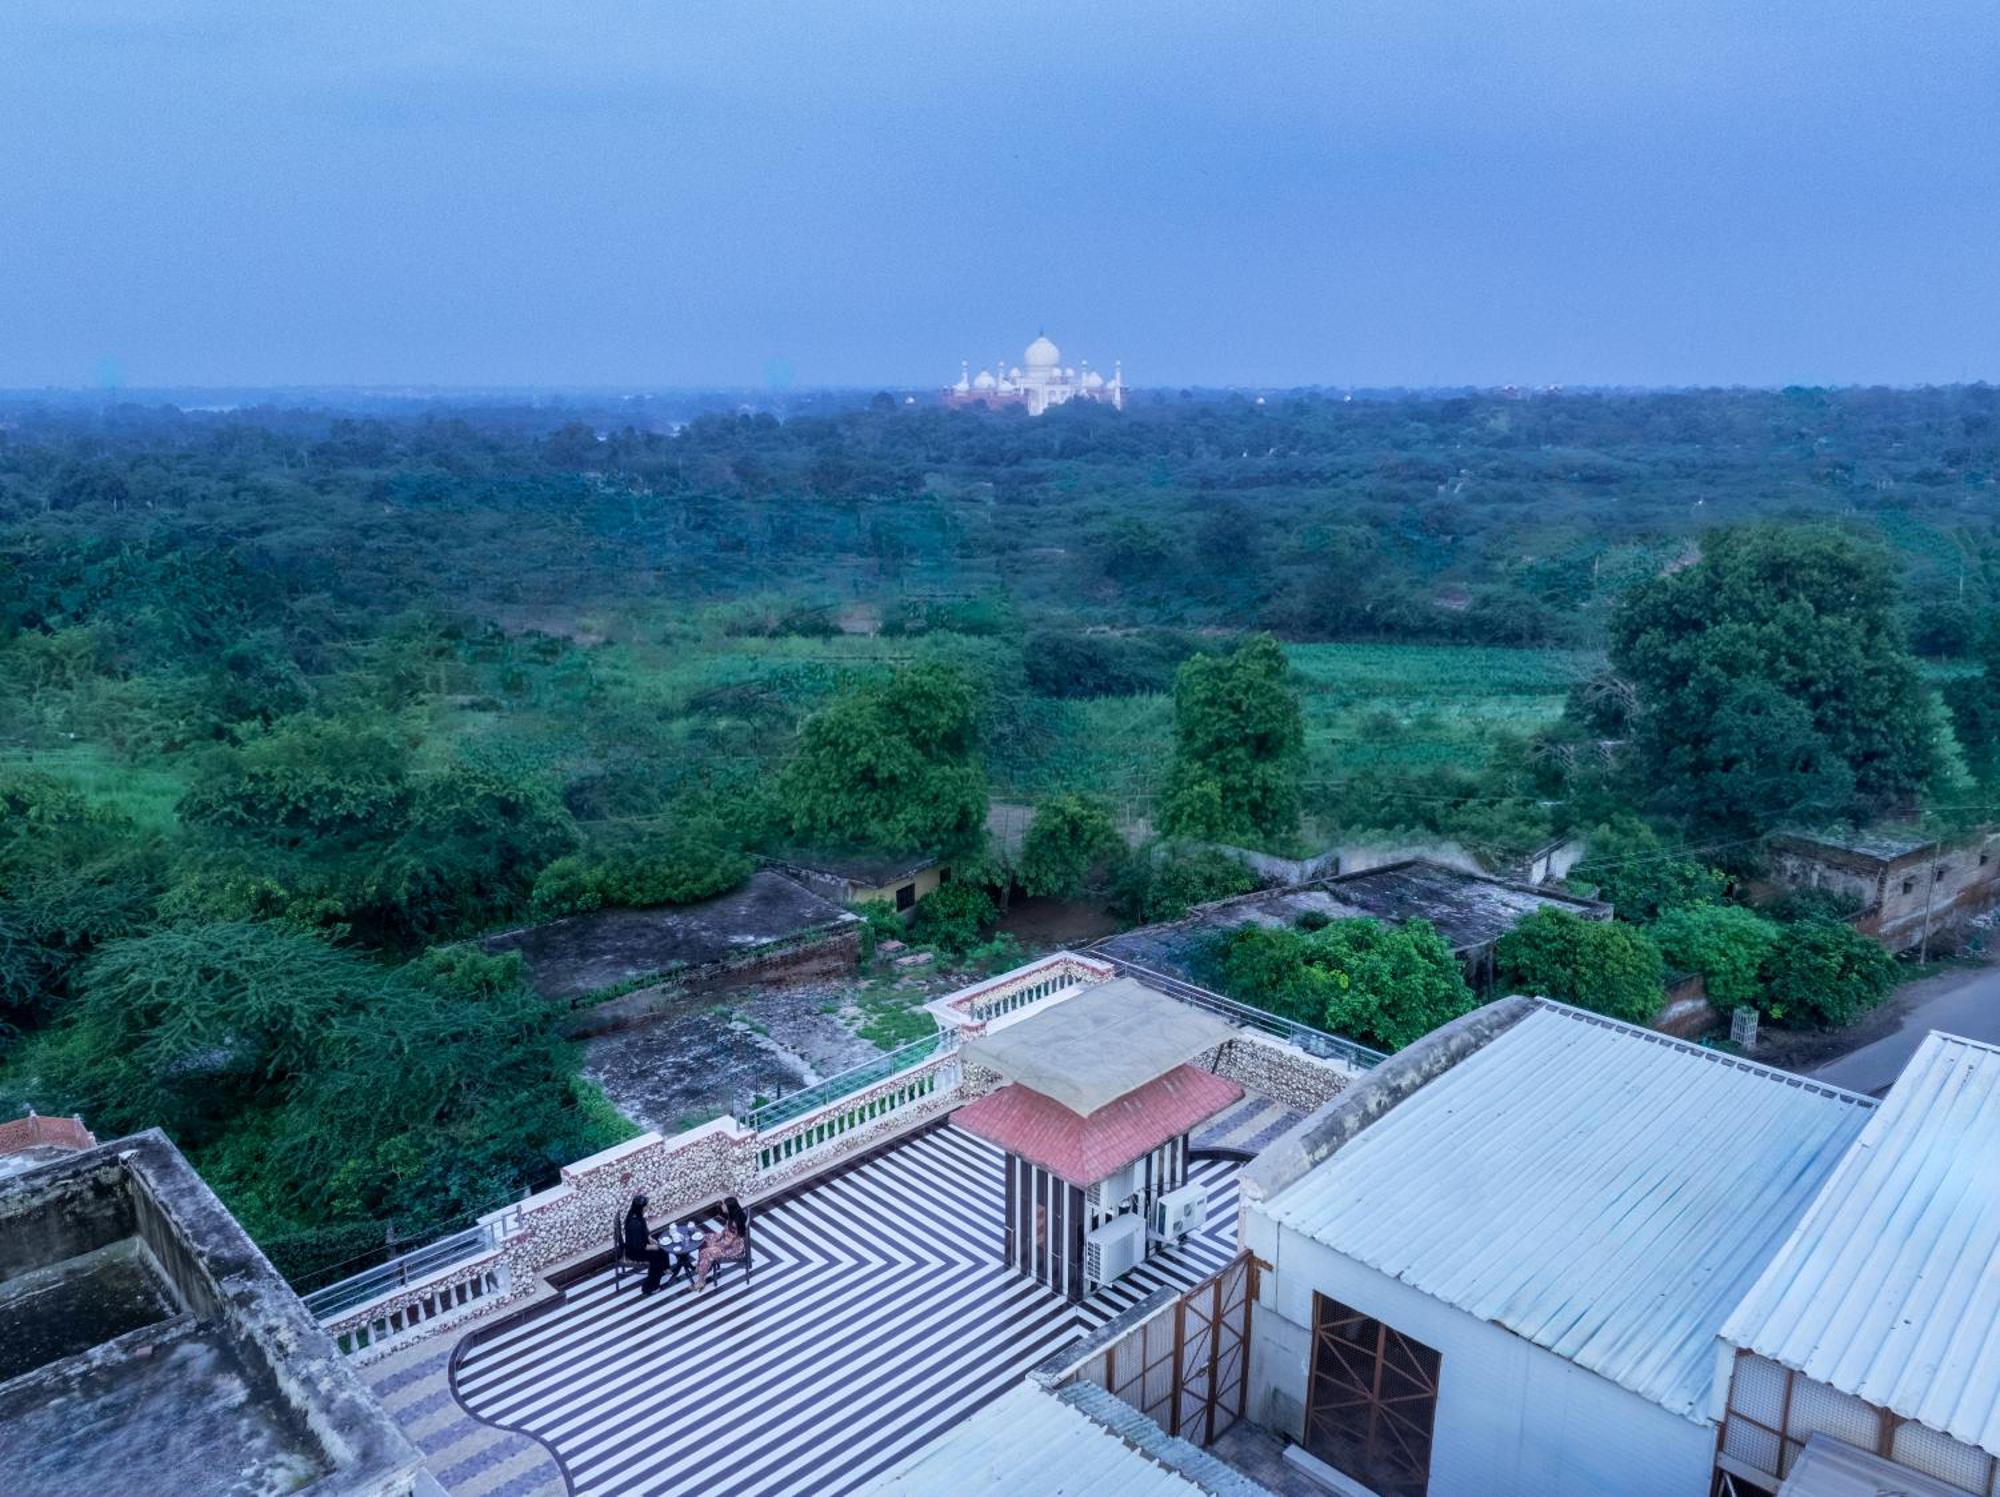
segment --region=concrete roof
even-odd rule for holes
[[[968,1042],[964,1056],[1056,1101],[1083,1117],[1232,1039],[1235,1031],[1223,1021],[1126,977],[1094,985],[1000,1031]]]
[[[1268,1491],[1181,1439],[1166,1435],[1159,1427],[1097,1387],[1085,1384],[1052,1393],[1024,1382],[945,1432],[862,1489],[861,1497],[959,1497],[963,1494],[1034,1494],[1045,1497],[1269,1497]]]
[[[1894,1413],[2000,1456],[2000,1048],[1933,1032],[1921,1046],[1783,1245],[1722,1328],[1722,1338]]]
[[[552,999],[576,999],[612,987],[751,954],[760,948],[818,930],[856,922],[859,918],[781,873],[761,868],[736,890],[692,905],[605,909],[482,937],[476,944],[490,954],[519,953],[535,990]]]
[[[1973,844],[1983,840],[1977,833],[1939,838],[1927,837],[1914,827],[1883,827],[1852,831],[1839,829],[1825,830],[1786,829],[1773,840],[1791,842],[1807,850],[1821,850],[1847,854],[1862,860],[1877,863],[1892,863],[1934,847],[1945,848]]]
[[[893,853],[863,852],[808,852],[789,852],[776,861],[802,870],[829,875],[870,887],[882,887],[938,865],[942,860],[937,853],[925,851]]]
[[[1315,1116],[1299,1132],[1327,1131],[1329,1153],[1253,1209],[1395,1279],[1500,1326],[1696,1423],[1707,1420],[1718,1328],[1775,1253],[1875,1109],[1871,1100],[1546,1000],[1512,1000],[1488,1009],[1521,1016],[1503,1028],[1469,1014],[1471,1044],[1451,1051],[1369,1109],[1365,1081],[1325,1112],[1359,1110],[1354,1127],[1336,1130]]]
[[[1038,1092],[1017,1084],[1005,1086],[957,1110],[952,1124],[1049,1170],[1070,1183],[1085,1189],[1242,1100],[1244,1089],[1237,1083],[1185,1063],[1084,1117]]]

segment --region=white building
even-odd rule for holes
[[[1341,1490],[1390,1497],[1705,1497],[1714,1475],[1717,1332],[1788,1238],[1875,1109],[1871,1100],[1545,1000],[1509,999],[1476,1012],[1404,1051],[1260,1156],[1244,1175],[1246,1245],[1267,1264],[1253,1321],[1250,1416],[1301,1443],[1294,1455]]]
[[[1084,361],[1073,367],[1064,365],[1059,347],[1040,333],[1026,349],[1020,365],[1009,365],[1003,360],[975,374],[963,363],[959,379],[941,393],[945,404],[956,407],[983,406],[993,407],[1024,406],[1030,415],[1040,415],[1048,409],[1077,399],[1104,402],[1122,410],[1125,390],[1121,363],[1114,362],[1113,375],[1108,379]]]

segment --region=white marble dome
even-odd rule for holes
[[[1052,370],[1060,366],[1060,349],[1044,335],[1039,335],[1025,350],[1025,363],[1029,369]]]

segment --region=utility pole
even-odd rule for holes
[[[1920,945],[1919,966],[1927,965],[1928,955],[1928,940],[1931,928],[1931,918],[1938,873],[1936,856],[1941,848],[1941,841],[1934,841],[1929,850],[1926,865],[1926,897]]]

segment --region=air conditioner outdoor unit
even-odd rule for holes
[[[1156,1239],[1179,1239],[1200,1228],[1207,1218],[1208,1196],[1205,1186],[1187,1185],[1166,1194],[1154,1202],[1152,1232]]]
[[[1145,1253],[1145,1218],[1137,1213],[1126,1213],[1103,1224],[1088,1233],[1085,1239],[1085,1278],[1094,1289],[1111,1282],[1138,1265]]]
[[[1145,1162],[1143,1157],[1123,1167],[1117,1172],[1092,1187],[1090,1204],[1101,1217],[1117,1211],[1123,1202],[1143,1189]]]

